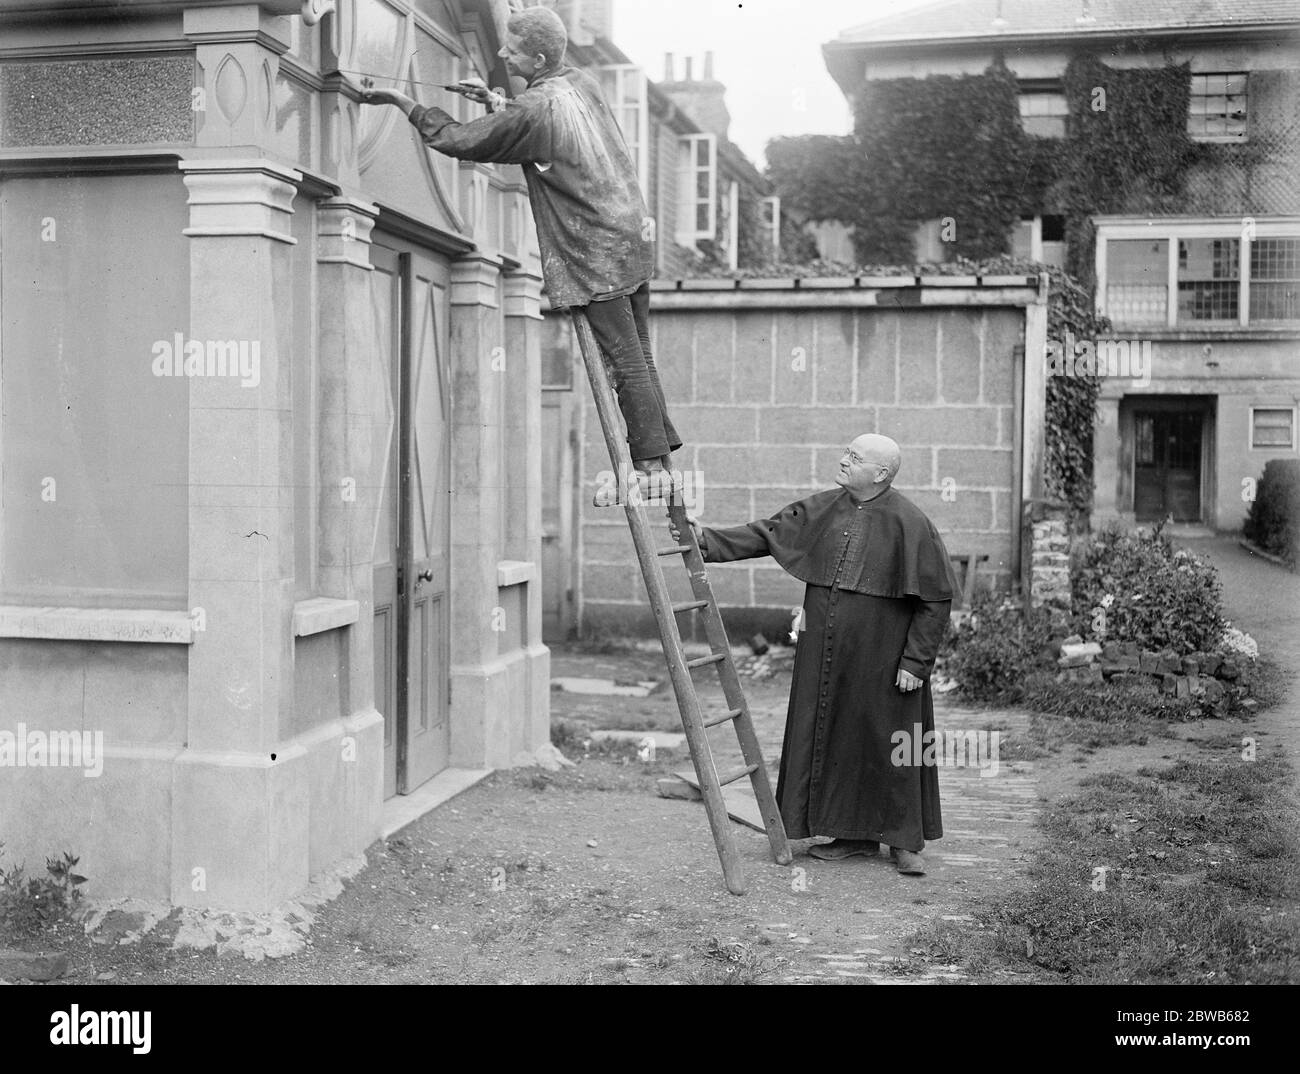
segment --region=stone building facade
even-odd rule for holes
[[[78,854],[92,894],[237,909],[263,909],[301,890],[314,875],[364,850],[401,798],[451,776],[498,767],[548,742],[549,655],[540,638],[540,270],[520,171],[455,162],[429,152],[396,109],[361,108],[343,82],[364,75],[469,116],[472,106],[437,86],[473,74],[502,85],[498,51],[507,7],[487,0],[342,0],[318,22],[302,0],[121,0],[0,0],[0,483],[0,763],[6,732],[27,750],[0,766],[0,827],[7,857],[32,862],[65,849]],[[101,744],[98,774],[69,752]]]

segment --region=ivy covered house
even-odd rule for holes
[[[1287,0],[965,0],[943,0],[847,30],[824,48],[828,68],[856,108],[855,134],[845,139],[789,139],[769,154],[779,190],[802,192],[792,211],[849,224],[861,263],[894,264],[1010,255],[1064,268],[1088,288],[1111,330],[1099,339],[1049,339],[1045,360],[1051,375],[1102,375],[1094,441],[1094,519],[1177,520],[1226,530],[1240,527],[1250,486],[1270,458],[1297,458],[1300,352],[1300,4]]]

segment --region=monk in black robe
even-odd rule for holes
[[[942,836],[937,771],[933,763],[914,763],[923,751],[911,743],[919,731],[926,746],[934,740],[933,703],[929,679],[949,618],[954,591],[947,549],[930,519],[891,485],[902,463],[898,445],[888,438],[869,434],[853,442],[842,459],[835,489],[790,505],[769,519],[730,529],[695,528],[707,562],[727,562],[770,555],[793,576],[807,583],[776,796],[790,838],[831,837],[832,843],[812,846],[809,853],[824,860],[879,852],[881,842],[889,846],[902,874],[922,875],[924,843]]]

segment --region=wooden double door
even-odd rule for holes
[[[385,463],[379,497],[374,559],[374,647],[376,707],[384,717],[385,798],[412,792],[449,764],[449,620],[451,400],[449,358],[449,272],[445,259],[377,230],[371,252],[371,289],[376,353],[372,358],[381,403],[374,444]],[[387,389],[388,406],[382,406],[382,390]]]
[[[1172,515],[1174,522],[1200,522],[1202,517],[1202,465],[1207,416],[1200,407],[1183,409],[1139,409],[1134,412],[1135,458],[1134,508],[1138,522],[1156,521]]]

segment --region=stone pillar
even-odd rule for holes
[[[1116,397],[1109,398],[1104,395],[1098,399],[1094,427],[1094,475],[1093,522],[1098,525],[1121,518],[1126,510],[1119,502],[1121,480],[1120,466],[1121,450],[1121,434],[1119,416],[1120,399]]]
[[[189,7],[183,13],[184,36],[194,45],[198,94],[195,102],[197,147],[215,147],[228,151],[234,147],[244,147],[252,155],[251,147],[269,145],[274,132],[275,89],[279,59],[290,47],[289,29],[286,20],[253,3],[219,7]]]
[[[294,575],[291,356],[280,352],[279,310],[292,309],[289,217],[300,174],[263,160],[187,160],[180,164],[190,195],[190,250],[191,312],[184,355],[190,395],[190,605],[204,610],[205,625],[189,655],[187,748],[176,761],[172,832],[172,900],[178,904],[263,909],[302,888],[308,881],[308,794],[303,750],[280,747],[282,722],[292,708]],[[221,357],[238,359],[238,375],[221,371]]]
[[[451,263],[451,336],[453,417],[452,421],[451,620],[456,626],[451,638],[451,703],[450,764],[461,767],[500,767],[508,763],[509,723],[513,716],[508,698],[498,687],[498,632],[492,629],[497,599],[498,562],[502,545],[500,498],[505,485],[500,436],[502,375],[491,368],[494,349],[503,346],[498,290],[499,264],[477,252]]]
[[[1047,609],[1055,623],[1062,624],[1069,618],[1071,608],[1069,505],[1041,500],[1030,502],[1026,518],[1031,536],[1030,544],[1029,595],[1031,608]]]
[[[361,853],[374,837],[383,802],[384,752],[382,715],[375,709],[373,566],[379,495],[386,459],[373,434],[386,415],[374,413],[379,389],[386,392],[388,373],[375,342],[370,286],[371,266],[369,252],[378,206],[351,198],[337,196],[317,203],[317,253],[319,541],[317,595],[360,602],[359,619],[343,634],[344,734],[354,739],[355,749],[332,753],[334,761],[343,756],[342,772],[320,772],[317,785],[329,787],[328,800],[320,804],[334,813],[335,828],[346,832],[344,853]]]
[[[511,445],[509,456],[516,468],[510,482],[511,506],[522,528],[522,557],[533,564],[533,573],[526,590],[525,656],[527,667],[527,707],[521,747],[529,752],[549,741],[549,716],[550,676],[549,649],[542,644],[543,588],[541,573],[542,551],[542,487],[541,340],[541,276],[533,269],[522,269],[505,276],[505,346],[508,368],[524,371],[517,381],[509,377],[505,416],[507,444]]]

